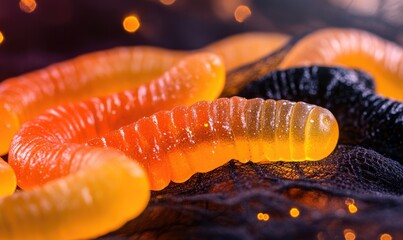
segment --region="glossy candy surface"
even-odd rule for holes
[[[355,29],[346,29],[331,28],[318,31],[308,35],[296,43],[280,65],[281,68],[286,68],[300,66],[315,65],[342,66],[361,69],[374,77],[377,93],[387,97],[402,101],[403,99],[403,52],[402,48],[394,43],[390,42],[368,32]]]
[[[0,155],[7,153],[12,138],[22,124],[49,108],[62,103],[81,100],[93,96],[104,96],[116,92],[136,87],[160,76],[167,70],[184,57],[194,52],[212,52],[221,55],[227,69],[235,68],[266,54],[285,43],[289,38],[285,35],[270,33],[246,33],[229,37],[193,52],[177,51],[145,46],[135,47],[123,47],[86,54],[73,59],[51,65],[43,69],[5,80],[0,85],[0,130],[2,134],[0,138]]]
[[[321,106],[330,110],[335,116],[340,127],[340,142],[346,144],[359,145],[371,148],[393,159],[403,163],[403,103],[380,96],[374,92],[374,84],[370,76],[360,71],[350,70],[341,68],[312,66],[312,67],[293,68],[285,70],[273,71],[260,78],[256,79],[248,85],[241,91],[237,95],[248,98],[281,99],[287,99],[293,101],[302,101]]]
[[[289,41],[290,37],[284,34],[276,33],[252,32],[248,32],[231,36],[215,42],[200,50],[203,51],[211,52],[220,56],[223,60],[227,71],[233,70],[248,63],[255,61],[281,48]]]
[[[49,108],[62,103],[81,100],[93,96],[102,96],[127,89],[133,88],[159,76],[176,63],[184,54],[172,51],[151,47],[135,47],[131,48],[117,48],[83,55],[73,59],[51,65],[45,68],[3,81],[0,85],[0,113],[2,117],[0,121],[0,130],[2,134],[0,138],[0,155],[7,153],[12,138],[22,124]]]
[[[283,160],[288,161],[319,160],[330,154],[335,147],[338,139],[338,125],[332,114],[328,110],[301,102],[295,103],[290,102],[258,99],[246,100],[242,98],[235,97],[230,99],[221,98],[210,103],[205,101],[197,103],[189,107],[178,107],[170,111],[159,112],[150,117],[143,118],[133,124],[129,125],[88,142],[89,146],[102,146],[115,148],[121,150],[127,155],[139,161],[149,174],[151,189],[159,190],[167,186],[171,180],[175,182],[183,182],[197,172],[208,172],[226,163],[231,159],[236,159],[242,162],[252,161],[254,162]]]
[[[87,140],[116,129],[133,122],[144,116],[148,116],[159,110],[168,110],[180,104],[189,105],[202,100],[214,100],[220,93],[224,85],[225,73],[222,62],[218,56],[206,53],[198,53],[186,58],[161,77],[136,89],[122,92],[105,97],[95,97],[85,101],[66,104],[50,110],[24,125],[13,140],[8,159],[10,164],[16,172],[18,185],[25,190],[34,186],[62,176],[68,175],[70,170],[70,159],[74,156],[68,151],[70,143],[83,143]]]
[[[1,157],[0,160],[0,198],[4,196],[12,194],[15,191],[16,187],[16,177],[14,172],[7,162],[5,162]]]
[[[17,239],[81,239],[92,238],[104,234],[120,227],[129,220],[140,214],[147,205],[150,196],[148,180],[143,170],[138,164],[121,153],[112,149],[92,148],[85,148],[77,145],[69,148],[74,156],[70,164],[71,174],[66,177],[50,182],[39,188],[35,188],[30,191],[17,193],[7,197],[0,199],[0,239],[12,240]]]
[[[149,181],[143,170],[133,159],[129,159],[120,152],[110,149],[87,147],[80,143],[101,133],[108,132],[116,127],[158,110],[171,108],[179,103],[190,104],[200,99],[215,99],[221,91],[224,84],[225,71],[220,58],[215,55],[203,53],[187,57],[160,78],[136,89],[105,97],[92,98],[84,102],[70,103],[51,110],[24,125],[12,144],[9,160],[17,172],[19,185],[24,188],[31,188],[30,191],[15,194],[0,200],[0,239],[79,239],[96,237],[121,227],[124,223],[140,214],[146,206],[150,195]],[[34,186],[42,183],[41,187]]]

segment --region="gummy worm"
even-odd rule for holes
[[[34,186],[69,174],[70,168],[71,155],[66,153],[66,143],[82,143],[90,139],[106,133],[133,122],[144,116],[148,116],[159,110],[168,110],[179,105],[190,105],[201,100],[213,100],[218,96],[224,86],[225,72],[222,62],[218,56],[205,53],[201,53],[187,57],[166,73],[161,78],[154,80],[135,89],[125,91],[104,97],[94,97],[87,100],[73,103],[68,103],[57,108],[48,110],[46,114],[41,115],[25,124],[15,137],[11,145],[8,161],[16,173],[18,186],[25,190]],[[52,156],[53,160],[47,159]]]
[[[139,46],[141,47],[123,47],[86,54],[70,60],[51,65],[43,69],[5,80],[0,85],[0,129],[2,135],[0,139],[0,156],[8,152],[11,140],[22,124],[47,109],[66,102],[82,100],[94,96],[102,96],[136,87],[158,77],[184,57],[193,52],[176,51],[153,47]],[[247,33],[233,36],[211,44],[197,51],[207,51],[220,54],[223,59],[227,69],[235,68],[266,54],[285,43],[289,39],[285,35],[270,33]]]
[[[16,187],[16,177],[14,172],[12,168],[1,158],[0,159],[0,197],[12,194],[15,191]]]
[[[23,139],[26,145],[18,144],[11,148],[9,159],[11,165],[16,169],[20,186],[32,189],[30,191],[19,193],[0,199],[0,239],[72,239],[90,238],[104,234],[120,227],[126,222],[141,213],[146,206],[150,195],[149,180],[141,166],[116,150],[84,146],[79,143],[95,134],[107,132],[119,125],[132,121],[159,109],[169,109],[179,103],[190,104],[200,99],[215,99],[222,90],[225,73],[223,64],[218,56],[203,53],[190,56],[179,63],[160,78],[138,88],[109,96],[89,99],[85,102],[77,102],[59,106],[59,109],[65,109],[71,106],[71,112],[58,112],[54,109],[48,110],[48,114],[38,116],[33,122],[47,122],[54,113],[54,124],[29,127],[32,122],[26,123],[14,140],[18,142]],[[30,165],[25,174],[30,178],[25,186],[20,166],[13,165],[14,150],[19,153],[23,152]],[[90,116],[91,110],[96,112],[96,116]],[[39,181],[42,187],[35,187]],[[28,129],[28,134],[24,134],[24,129]],[[48,136],[46,131],[54,131]],[[78,120],[77,115],[85,118]],[[92,109],[84,108],[91,105]]]
[[[169,111],[159,112],[150,117],[141,119],[135,123],[123,127],[88,142],[88,145],[110,147],[123,151],[126,155],[139,161],[148,173],[152,190],[159,190],[167,186],[170,181],[179,182],[184,182],[197,172],[208,172],[224,164],[231,159],[236,159],[242,162],[251,161],[255,162],[284,160],[289,161],[318,160],[322,159],[329,155],[335,147],[338,139],[338,126],[336,120],[328,110],[301,102],[296,103],[280,100],[279,101],[258,99],[246,100],[242,98],[235,97],[230,99],[221,98],[212,102],[203,101],[195,104],[190,107],[182,106]]]
[[[403,103],[382,97],[374,93],[374,85],[371,78],[363,72],[339,68],[313,66],[309,67],[293,68],[285,70],[273,71],[249,84],[241,91],[237,95],[248,98],[286,99],[294,101],[302,101],[318,105],[329,109],[335,116],[340,127],[340,142],[346,144],[360,145],[371,148],[393,159],[403,163]]]
[[[140,214],[146,206],[150,196],[148,179],[144,171],[137,163],[126,157],[121,153],[112,149],[92,148],[79,145],[70,145],[68,149],[74,153],[74,157],[80,160],[79,167],[68,176],[48,183],[39,188],[35,188],[30,191],[17,193],[0,199],[0,239],[75,239],[92,238],[104,234],[120,227],[126,222]]]
[[[175,108],[171,111],[162,111],[99,137],[98,122],[109,112],[103,108],[95,108],[96,103],[89,101],[82,104],[70,104],[65,107],[61,106],[24,125],[13,141],[9,157],[10,163],[16,171],[19,186],[25,188],[34,181],[40,181],[52,175],[66,175],[73,161],[65,143],[71,136],[75,139],[87,139],[94,135],[95,139],[88,141],[88,146],[100,146],[116,148],[122,151],[128,156],[138,161],[148,173],[152,190],[159,190],[167,186],[170,181],[183,182],[196,172],[207,172],[223,164],[232,158],[245,162],[251,160],[255,162],[285,160],[289,161],[318,160],[327,156],[334,148],[338,139],[338,126],[333,116],[328,110],[303,103],[293,103],[286,101],[265,101],[258,99],[247,101],[241,98],[223,99],[210,103],[206,101],[200,102],[190,107],[183,106]]]
[[[360,69],[367,72],[374,77],[376,84],[376,92],[384,96],[403,101],[403,51],[401,47],[394,43],[390,42],[368,32],[354,29],[327,28],[310,34],[298,41],[288,54],[280,65],[280,68],[314,65],[343,66]]]

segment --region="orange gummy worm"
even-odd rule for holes
[[[95,96],[104,96],[116,92],[136,87],[158,77],[180,60],[191,52],[169,50],[153,47],[140,46],[136,47],[123,47],[86,54],[70,60],[51,65],[43,69],[5,80],[0,85],[0,117],[0,156],[7,153],[12,138],[22,124],[36,116],[46,109],[71,101],[76,101]],[[228,70],[237,67],[273,51],[288,41],[288,36],[274,33],[245,33],[226,38],[197,51],[207,51],[220,54]]]
[[[112,160],[121,158],[123,153],[96,148],[76,143],[97,135],[106,128],[112,128],[119,124],[118,118],[125,115],[107,109],[108,104],[97,102],[107,98],[94,98],[85,102],[63,105],[49,111],[23,126],[13,141],[9,158],[13,162],[23,164],[30,179],[42,174],[45,178],[57,172],[78,173],[45,184],[43,188],[36,188],[30,192],[12,196],[0,204],[0,214],[5,218],[0,220],[0,238],[27,237],[45,236],[51,238],[82,238],[104,233],[120,226],[122,222],[138,214],[145,206],[145,202],[149,196],[146,192],[149,186],[142,173],[137,174],[135,179],[126,178],[128,170]],[[234,158],[244,162],[251,160],[255,162],[279,160],[299,161],[304,160],[318,160],[328,155],[335,147],[338,135],[337,122],[328,110],[304,103],[256,99],[251,100],[235,97],[230,99],[221,99],[211,102],[203,101],[188,107],[177,107],[170,111],[161,111],[149,117],[142,118],[135,123],[112,132],[103,137],[90,140],[87,145],[114,146],[141,163],[148,172],[151,189],[157,190],[166,186],[170,180],[183,182],[196,172],[206,172],[223,164],[230,159]],[[133,109],[121,107],[128,115]],[[133,185],[138,188],[134,191],[127,192]],[[135,212],[127,217],[126,212]],[[134,172],[142,168],[133,168]],[[120,223],[112,226],[106,224]],[[133,194],[128,197],[124,194]]]
[[[281,68],[319,64],[328,65],[344,66],[361,69],[367,72],[373,76],[376,83],[376,90],[379,94],[399,100],[403,100],[403,52],[401,47],[368,32],[354,29],[327,28],[313,33],[300,40],[291,50],[280,65]]]
[[[177,52],[150,47],[135,47],[131,48],[117,48],[83,55],[79,57],[49,66],[49,67],[6,80],[0,84],[0,129],[0,155],[7,153],[12,138],[21,125],[47,109],[66,102],[80,100],[93,96],[101,96],[132,88],[160,75],[175,63],[183,54]]]
[[[109,131],[160,109],[169,109],[179,103],[190,104],[201,99],[214,99],[219,95],[224,85],[225,73],[223,63],[217,55],[203,53],[190,56],[186,58],[161,77],[135,89],[103,97],[95,97],[85,101],[65,104],[50,110],[24,125],[14,139],[9,156],[10,164],[17,170],[18,180],[22,187],[32,189],[26,192],[18,193],[0,200],[0,239],[79,239],[96,237],[118,228],[126,222],[141,213],[146,206],[150,195],[148,179],[143,169],[134,161],[128,158],[121,152],[111,149],[89,147],[79,143],[87,139]],[[41,188],[33,186],[40,183],[45,183]],[[20,158],[16,162],[16,156]]]
[[[135,89],[103,97],[95,97],[84,101],[62,105],[57,108],[49,110],[44,114],[25,124],[15,137],[11,145],[8,161],[16,172],[18,185],[25,190],[53,179],[68,175],[72,168],[71,163],[73,156],[68,150],[69,143],[82,143],[89,139],[106,133],[133,122],[144,116],[148,116],[159,110],[167,110],[179,105],[189,105],[201,100],[212,100],[217,98],[221,92],[225,82],[225,71],[222,62],[218,56],[207,53],[199,53],[186,58],[158,79],[154,80]]]
[[[0,198],[4,196],[12,194],[15,191],[16,187],[16,177],[14,172],[10,165],[1,158],[0,159]]]
[[[69,150],[75,159],[79,160],[79,167],[68,176],[48,183],[40,188],[36,188],[26,192],[18,192],[12,195],[0,199],[0,239],[84,239],[93,238],[119,228],[129,220],[139,215],[147,205],[150,194],[148,179],[143,169],[134,161],[129,159],[120,152],[110,149],[84,147],[80,145],[69,146]]]
[[[222,98],[212,102],[203,101],[195,104],[190,107],[183,106],[177,107],[171,111],[162,111],[100,137],[94,139],[88,142],[88,146],[100,146],[116,148],[124,152],[128,156],[139,161],[148,173],[152,190],[160,190],[167,186],[171,180],[175,182],[184,182],[194,174],[198,172],[208,172],[222,165],[231,159],[236,159],[242,162],[252,161],[254,162],[283,160],[288,161],[319,160],[329,155],[336,146],[338,139],[338,125],[333,115],[326,109],[301,102],[295,103],[283,100],[278,101],[257,99],[247,100],[243,98],[234,97],[229,99]]]
[[[290,38],[287,35],[278,33],[250,32],[237,34],[215,42],[200,50],[211,52],[221,56],[224,62],[227,72],[263,57],[280,48],[288,42]]]

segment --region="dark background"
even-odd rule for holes
[[[249,31],[273,31],[295,35],[327,26],[348,27],[356,27],[370,31],[390,40],[403,44],[403,0],[397,0],[272,0],[176,0],[174,4],[167,6],[156,0],[122,0],[118,1],[104,0],[38,0],[36,9],[30,14],[21,10],[18,0],[0,0],[0,30],[6,38],[0,46],[0,80],[49,65],[54,62],[64,60],[86,52],[125,45],[152,45],[177,49],[192,49],[201,47],[218,39],[237,33]],[[122,26],[122,21],[128,14],[136,14],[142,23],[140,29],[134,33],[127,33]],[[249,6],[252,12],[251,16],[242,23],[236,22],[233,15],[234,9],[241,4]]]

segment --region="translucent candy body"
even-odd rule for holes
[[[214,53],[222,57],[227,71],[230,71],[236,68],[246,64],[254,61],[265,56],[278,49],[285,45],[289,40],[289,36],[283,34],[275,33],[252,32],[248,33],[243,33],[228,37],[222,40],[216,42],[200,50]]]
[[[12,138],[22,124],[49,108],[65,102],[81,100],[93,96],[104,96],[116,92],[136,87],[158,77],[180,60],[191,52],[169,50],[153,47],[122,47],[83,55],[76,58],[52,65],[46,68],[6,80],[0,84],[0,132],[2,133],[0,139],[0,155],[7,153]],[[268,53],[287,41],[288,37],[284,35],[268,33],[249,33],[233,36],[196,51],[207,51],[220,54],[228,69],[234,68],[244,64]]]
[[[225,73],[223,65],[219,57],[215,55],[204,53],[188,56],[160,78],[143,85],[136,89],[100,98],[95,97],[85,101],[63,105],[51,110],[29,122],[20,130],[12,142],[8,159],[10,164],[16,172],[18,185],[25,190],[34,186],[62,176],[68,175],[70,171],[70,162],[74,155],[69,149],[70,144],[77,143],[82,143],[90,139],[133,122],[144,116],[148,116],[159,110],[167,110],[181,104],[189,105],[201,100],[214,100],[220,93],[224,85]]]
[[[360,69],[369,73],[373,76],[376,82],[376,91],[382,95],[399,100],[403,100],[403,52],[401,47],[391,42],[389,42],[368,32],[352,29],[344,29],[330,28],[315,32],[300,40],[285,58],[279,67],[286,68],[295,66],[318,65],[322,65],[345,66]]]
[[[48,183],[42,187],[26,192],[19,192],[13,195],[0,199],[0,238],[9,240],[18,239],[79,239],[92,238],[104,234],[120,227],[129,220],[140,214],[147,205],[150,196],[148,180],[143,170],[138,164],[117,151],[111,149],[93,148],[85,148],[76,145],[75,147],[70,147],[70,151],[74,153],[74,159],[71,164],[71,175]]]
[[[219,99],[211,103],[204,101],[188,107],[177,107],[170,111],[161,111],[149,117],[142,118],[135,123],[88,142],[88,145],[115,147],[135,159],[147,170],[152,189],[156,190],[164,187],[171,181],[183,182],[195,173],[209,171],[223,164],[232,158],[245,162],[251,160],[255,162],[285,160],[291,161],[318,160],[328,155],[335,147],[338,135],[338,126],[332,114],[325,109],[304,103],[256,99],[250,100],[236,97],[229,99]],[[4,236],[9,239],[27,234],[36,234],[40,236],[64,238],[66,233],[69,238],[83,238],[110,231],[112,227],[103,224],[123,221],[129,217],[123,214],[130,210],[136,214],[144,208],[148,184],[140,173],[132,180],[126,178],[128,170],[110,159],[120,159],[122,153],[90,147],[68,142],[84,139],[103,131],[99,126],[108,110],[89,111],[88,104],[95,102],[89,101],[84,103],[61,106],[24,125],[13,142],[9,158],[31,167],[29,178],[35,178],[37,174],[46,177],[59,171],[78,174],[47,183],[43,188],[7,198],[0,206],[0,211],[4,211],[4,222],[0,222],[6,230]],[[133,193],[134,197],[126,197],[127,190],[134,186],[138,189]],[[100,198],[88,197],[88,191],[93,194],[102,193]],[[103,123],[112,126],[118,123],[112,119]],[[22,206],[22,211],[9,206]],[[45,215],[46,221],[38,221]],[[137,200],[138,190],[142,197]],[[80,106],[88,110],[81,111]],[[136,172],[142,169],[132,168]]]
[[[179,63],[160,78],[136,89],[105,97],[93,98],[86,101],[63,105],[44,114],[25,124],[15,138],[10,151],[9,160],[12,166],[16,169],[20,186],[24,188],[32,188],[30,191],[15,194],[0,201],[0,239],[79,239],[96,237],[120,227],[126,222],[141,213],[147,204],[150,195],[148,178],[143,170],[133,159],[129,159],[120,152],[112,149],[88,147],[81,143],[87,139],[108,131],[161,109],[169,109],[179,103],[190,104],[200,99],[214,99],[219,95],[224,84],[225,71],[220,57],[204,53],[190,56]],[[43,184],[40,188],[33,186]]]
[[[374,84],[372,78],[368,75],[361,71],[342,68],[313,66],[267,72],[265,76],[253,79],[243,90],[238,92],[237,96],[248,98],[279,99],[286,99],[292,101],[301,101],[324,107],[330,110],[337,119],[340,130],[340,134],[339,143],[351,145],[358,145],[375,150],[379,153],[398,161],[403,164],[403,102],[390,99],[380,96],[374,92]]]
[[[88,142],[89,146],[100,146],[111,147],[121,150],[127,155],[139,161],[149,174],[152,189],[157,190],[164,188],[170,181],[183,182],[197,172],[205,172],[215,169],[233,158],[245,163],[250,160],[254,162],[283,160],[288,161],[319,160],[330,154],[335,147],[338,139],[338,126],[336,120],[328,110],[301,102],[295,103],[284,101],[265,100],[260,99],[246,100],[242,98],[235,97],[230,99],[223,98],[212,102],[200,102],[190,107],[177,107],[171,111],[159,112],[150,117],[143,118],[133,124],[129,125]]]
[[[46,109],[62,103],[80,100],[93,96],[102,96],[128,89],[133,88],[159,76],[177,62],[184,54],[177,52],[150,47],[135,47],[131,48],[119,48],[87,54],[70,60],[55,64],[43,69],[5,80],[0,85],[0,113],[2,117],[0,121],[0,130],[2,134],[0,138],[0,155],[7,153],[10,141],[21,125]]]
[[[12,168],[1,158],[0,159],[0,197],[11,194],[15,191],[16,187],[16,177],[14,172]]]

